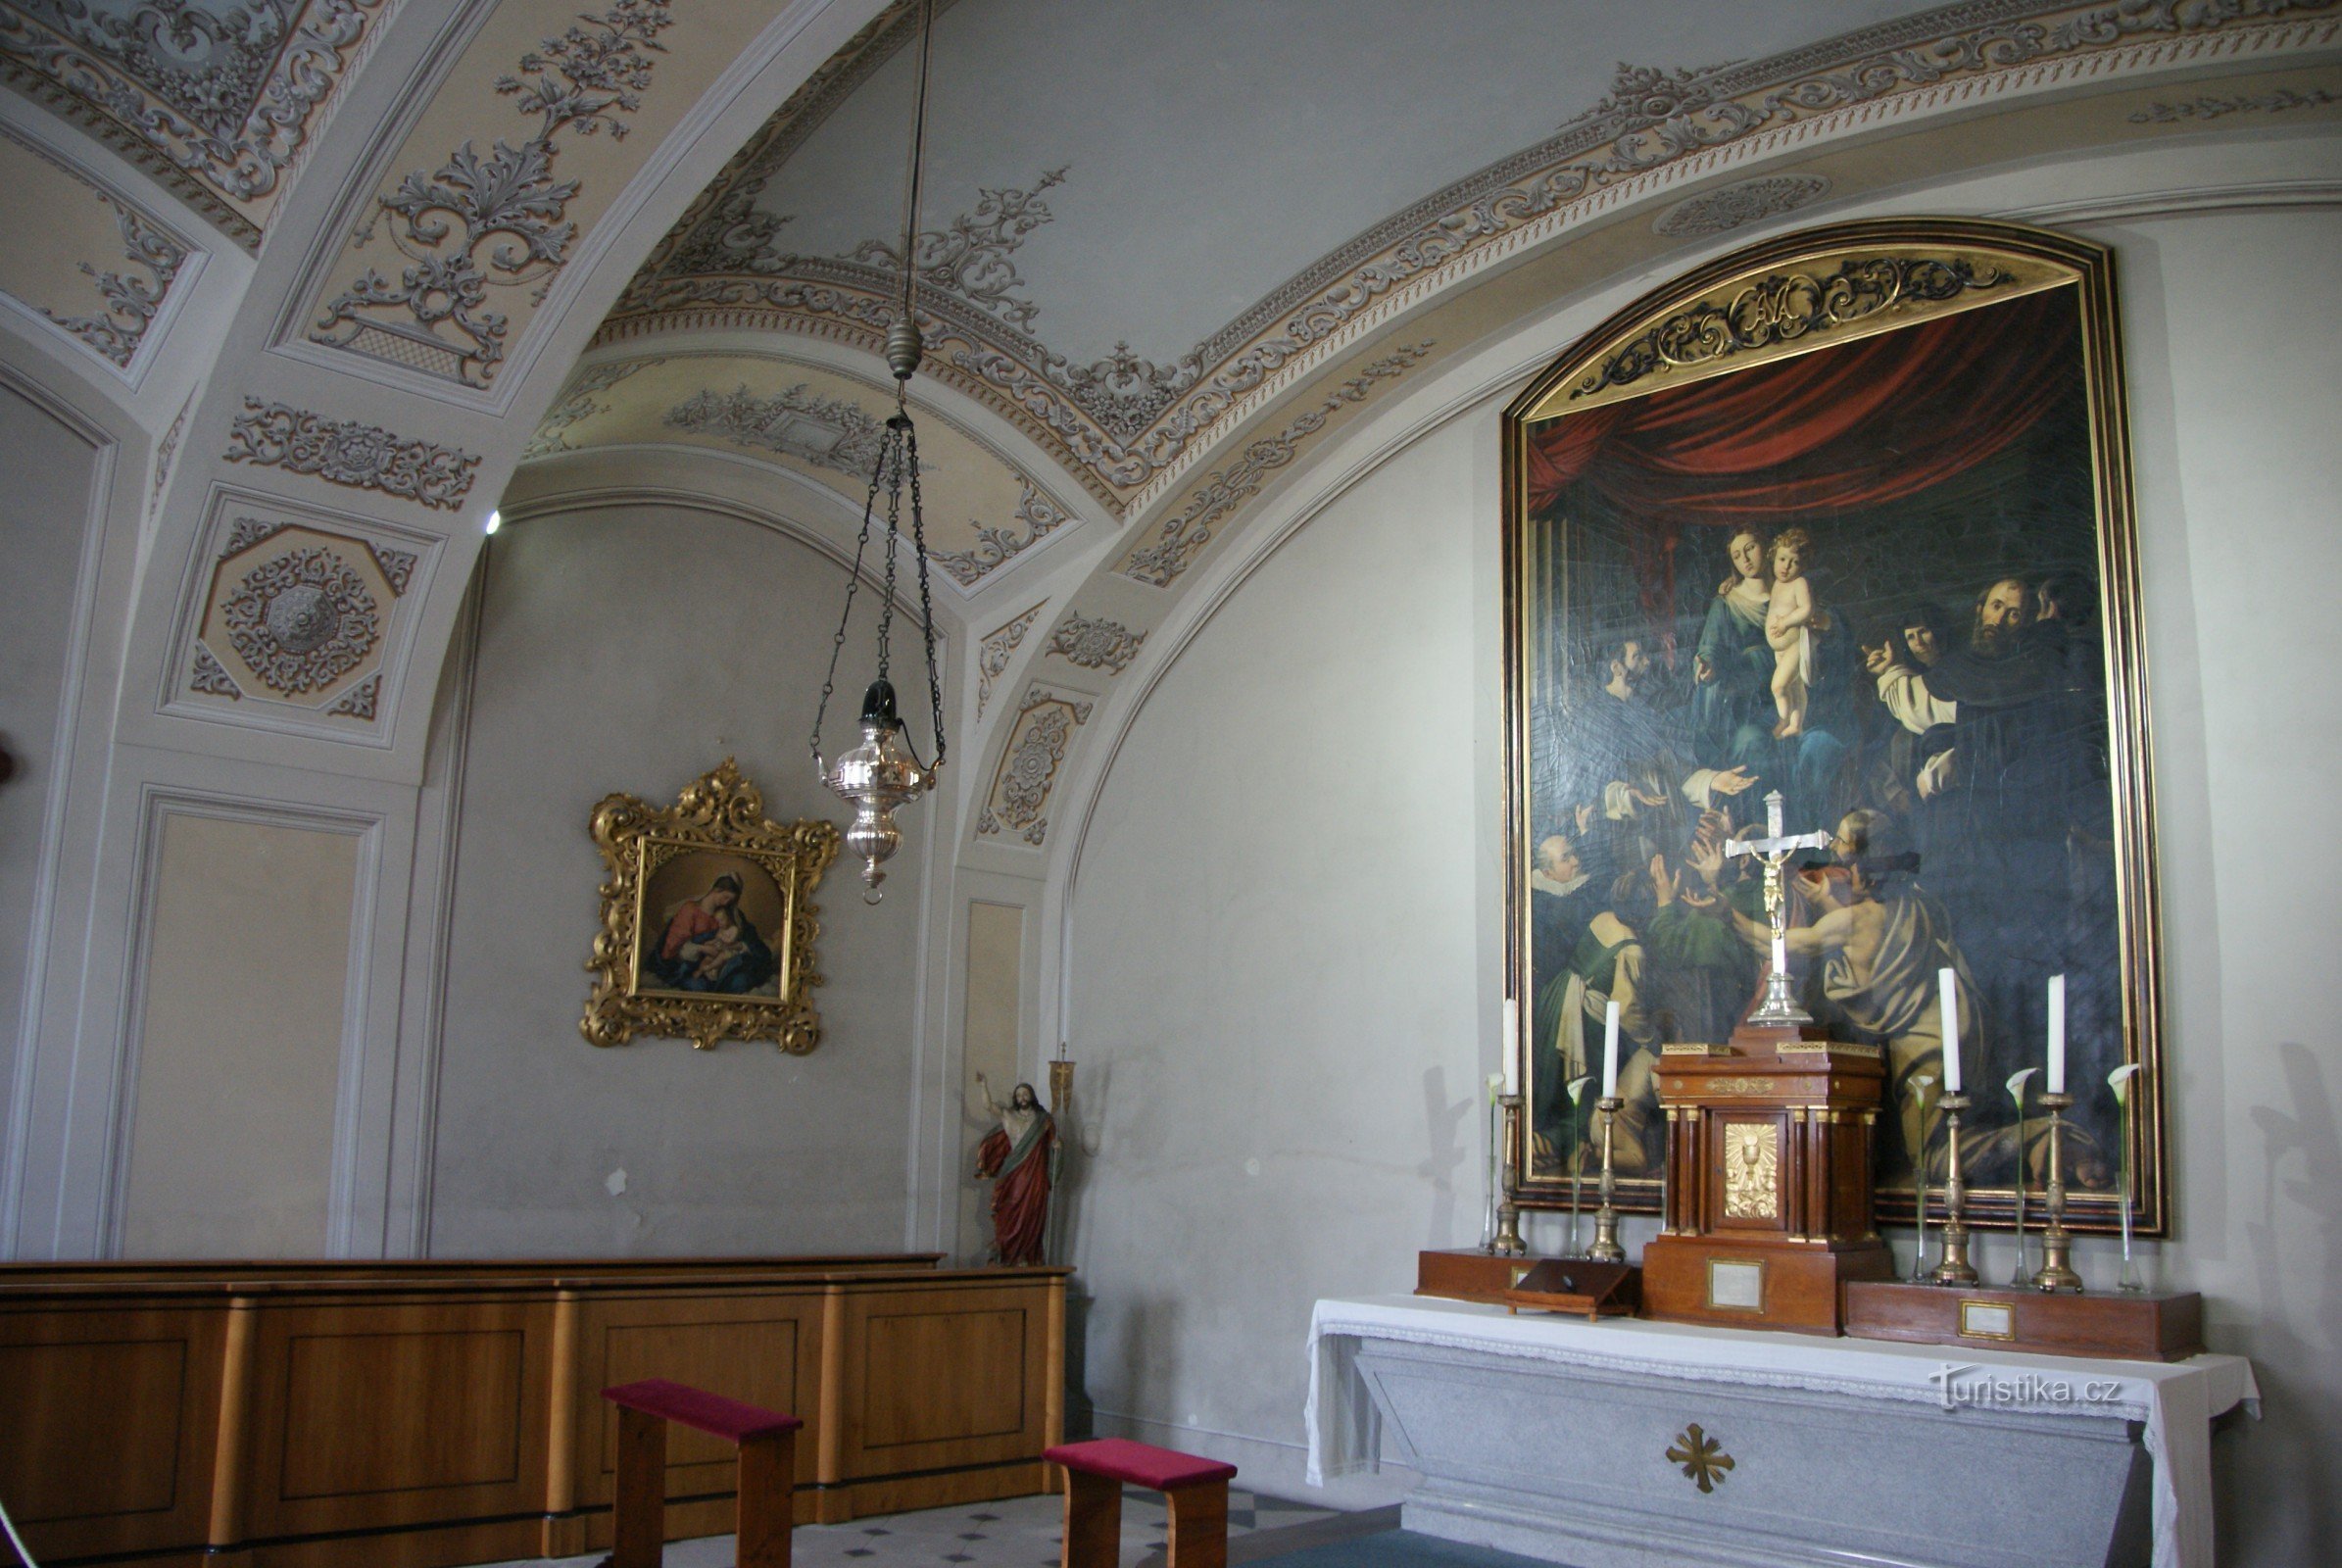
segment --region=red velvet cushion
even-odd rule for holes
[[[1073,1469],[1159,1491],[1167,1491],[1207,1482],[1232,1480],[1238,1473],[1237,1466],[1123,1439],[1113,1438],[1057,1446],[1045,1450],[1046,1459]]]
[[[650,1379],[603,1390],[603,1396],[619,1405],[675,1422],[738,1443],[803,1427],[803,1420],[663,1379]]]

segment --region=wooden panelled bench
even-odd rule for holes
[[[903,1257],[423,1263],[0,1265],[0,1492],[43,1568],[102,1559],[121,1567],[419,1568],[608,1549],[617,1488],[620,1417],[595,1391],[659,1377],[805,1418],[792,1475],[795,1517],[807,1522],[1025,1494],[1048,1489],[1043,1450],[1062,1436],[1064,1269],[940,1270],[932,1254]],[[664,1464],[666,1535],[675,1540],[734,1529],[737,1460],[729,1445],[688,1428],[670,1433]]]

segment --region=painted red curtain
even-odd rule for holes
[[[1526,473],[1531,513],[1542,512],[1571,484],[1585,479],[1638,528],[1637,553],[1654,612],[1666,602],[1657,577],[1671,580],[1674,544],[1683,525],[1783,522],[1908,497],[1992,458],[2028,429],[2073,385],[2077,313],[2072,289],[2058,288],[1724,376],[1567,416],[1531,434]]]

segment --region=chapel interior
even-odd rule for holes
[[[2311,1565],[2342,1553],[2342,838],[2329,805],[2342,772],[2342,2],[2302,0],[0,0],[0,1564],[239,1568],[1474,1568],[1907,1564]]]

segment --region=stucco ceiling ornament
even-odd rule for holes
[[[1613,187],[1745,140],[1897,97],[2011,74],[2064,67],[2076,58],[2149,41],[2163,54],[2220,32],[2331,12],[2339,0],[1979,0],[1974,4],[1912,16],[1764,59],[1686,71],[1623,65],[1609,94],[1544,141],[1492,164],[1342,244],[1210,336],[1190,354],[1158,364],[1138,403],[1105,402],[1064,360],[1009,322],[943,302],[920,324],[957,384],[1061,454],[1069,469],[1117,515],[1154,499],[1149,492],[1240,403],[1324,344],[1374,322],[1388,298],[1429,274],[1467,266],[1472,255],[1602,202]],[[765,324],[876,347],[886,324],[866,283],[687,270],[684,256],[714,258],[680,242],[646,269],[603,328],[606,338],[707,324]],[[784,153],[738,161],[702,199],[698,221],[738,223],[751,208],[728,204],[733,193],[768,181]],[[1144,430],[1130,427],[1140,409],[1153,410]]]
[[[868,476],[878,460],[886,432],[884,422],[851,401],[822,397],[801,382],[771,397],[757,397],[744,384],[729,395],[704,390],[667,412],[663,421],[668,427],[794,457],[819,467],[860,478]]]
[[[1046,807],[1076,729],[1088,721],[1094,703],[1039,685],[1030,688],[1020,708],[1016,725],[975,827],[979,837],[995,837],[1013,832],[1030,846],[1039,847],[1047,840]]]
[[[584,419],[609,411],[610,405],[599,396],[644,368],[664,361],[655,359],[606,363],[588,368],[570,382],[522,451],[523,460],[574,449],[567,439],[567,432]]]
[[[411,262],[395,282],[371,267],[324,306],[310,340],[369,355],[474,387],[487,387],[505,354],[506,316],[488,306],[489,290],[545,284],[565,265],[579,229],[563,216],[580,183],[554,178],[554,166],[563,135],[622,138],[652,80],[657,35],[673,24],[668,0],[618,0],[520,57],[517,74],[499,76],[495,87],[537,122],[535,132],[518,146],[499,138],[484,156],[466,139],[437,171],[411,171],[377,205],[391,241]],[[370,223],[360,242],[373,238]]]
[[[188,248],[106,192],[97,189],[98,198],[114,211],[123,246],[124,263],[145,269],[147,276],[97,268],[88,262],[77,263],[78,270],[93,280],[105,303],[105,314],[93,317],[64,317],[43,308],[42,315],[119,368],[128,368],[174,279],[190,254]]]
[[[377,715],[377,706],[382,676],[375,674],[354,685],[327,710],[328,715],[353,717],[371,722]]]
[[[2342,101],[2342,94],[2324,86],[2303,90],[2285,89],[2252,96],[2207,95],[2175,102],[2156,102],[2128,117],[2130,122],[2139,123],[2210,121],[2237,114],[2279,114],[2297,110],[2327,107]]]
[[[480,457],[423,440],[402,438],[380,427],[354,420],[334,420],[286,405],[245,398],[244,413],[232,422],[226,461],[280,467],[348,487],[378,491],[412,500],[430,508],[457,510],[470,490]]]
[[[305,547],[275,556],[250,569],[220,607],[222,629],[239,658],[271,691],[289,699],[324,687],[356,667],[375,646],[381,634],[380,611],[363,579],[339,555],[324,547]]]
[[[1222,520],[1261,490],[1272,472],[1291,464],[1301,449],[1341,409],[1363,402],[1380,384],[1396,378],[1421,362],[1434,345],[1429,339],[1369,363],[1355,375],[1336,386],[1319,405],[1301,414],[1281,430],[1250,443],[1238,463],[1212,476],[1191,496],[1186,507],[1162,523],[1152,541],[1134,550],[1117,569],[1124,575],[1155,588],[1168,588],[1197,558]]]
[[[1652,224],[1654,232],[1670,237],[1694,237],[1719,233],[1806,207],[1829,192],[1831,183],[1822,175],[1786,174],[1748,180],[1695,196],[1667,210]]]
[[[1071,515],[1041,493],[1030,481],[1019,476],[1021,494],[1013,514],[1023,526],[1021,533],[976,522],[977,544],[972,550],[933,552],[934,563],[963,588],[972,588],[986,576],[1071,520]]]
[[[1074,614],[1052,628],[1048,653],[1082,668],[1102,668],[1115,676],[1124,671],[1141,651],[1147,636],[1108,619],[1085,617]]]
[[[1037,604],[987,634],[980,640],[978,656],[979,682],[977,707],[979,718],[988,703],[995,681],[1004,671],[1011,657],[1033,625],[1045,605]]]
[[[0,75],[62,111],[160,178],[247,249],[257,248],[261,228],[232,203],[272,197],[306,142],[310,121],[334,90],[381,0],[138,0],[126,5],[90,5],[77,0],[15,0],[0,9]]]
[[[192,691],[207,695],[224,697],[232,701],[242,700],[243,691],[210,651],[199,643],[193,653],[189,685]]]

